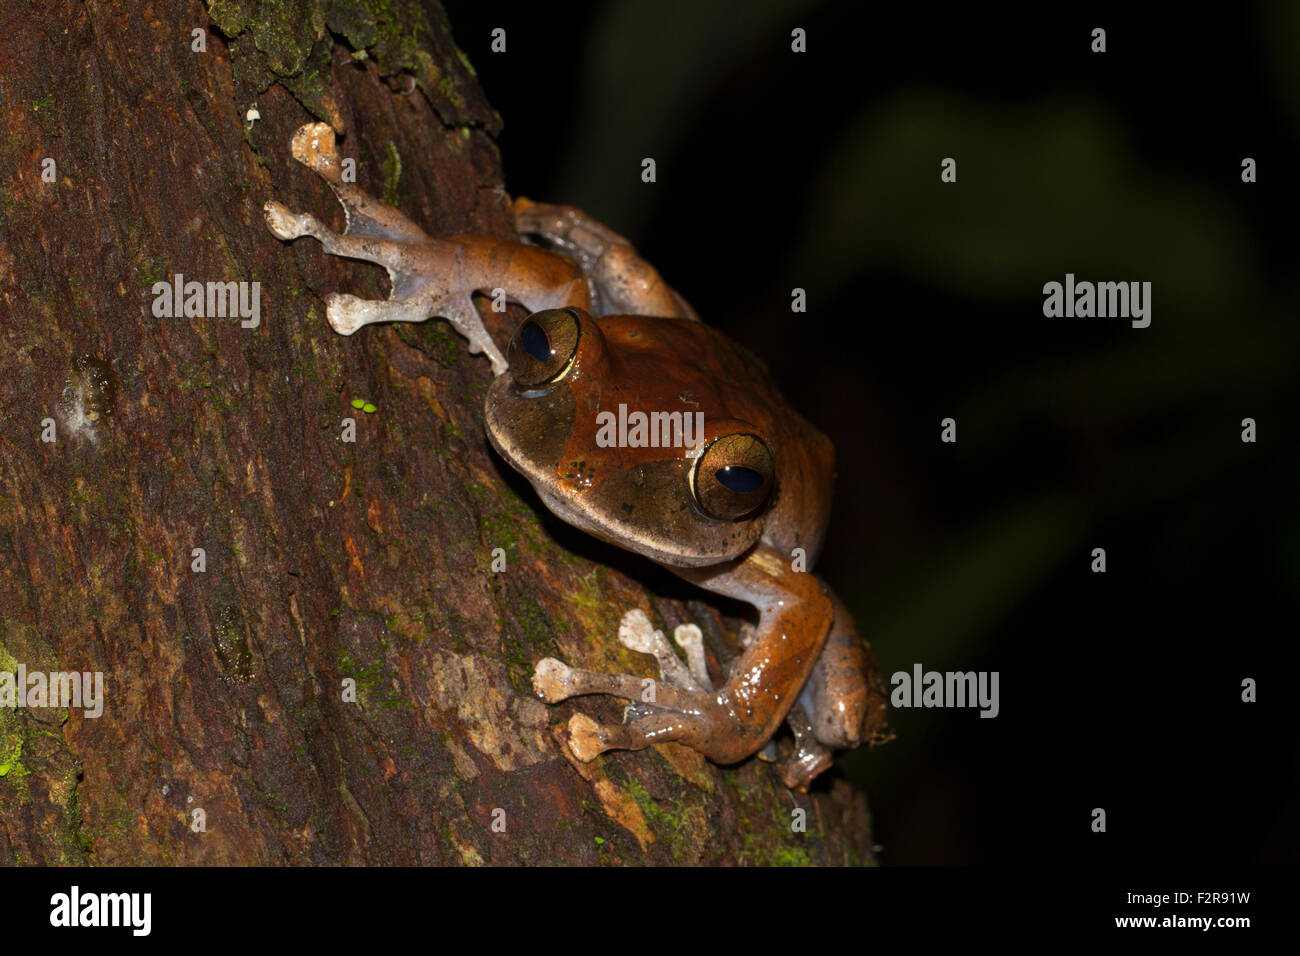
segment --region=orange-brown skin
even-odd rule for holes
[[[486,429],[496,450],[531,482],[555,514],[594,535],[652,559],[705,589],[752,603],[761,613],[755,637],[717,690],[659,685],[653,707],[643,707],[641,680],[592,674],[550,660],[540,664],[533,686],[550,702],[586,693],[614,694],[638,704],[624,725],[600,727],[580,715],[571,726],[574,752],[587,759],[606,749],[636,749],[657,741],[676,740],[695,748],[717,763],[733,763],[756,752],[772,737],[806,687],[809,691],[795,719],[799,750],[783,767],[789,783],[799,787],[828,764],[828,747],[853,747],[883,726],[883,696],[871,678],[866,649],[845,613],[816,576],[796,569],[796,549],[802,549],[805,568],[815,560],[826,527],[834,463],[831,443],[788,404],[757,360],[717,331],[690,319],[621,315],[593,318],[579,312],[580,342],[565,375],[541,387],[520,387],[509,372],[492,383],[486,402]],[[703,513],[692,495],[690,476],[695,461],[681,448],[600,446],[596,416],[623,403],[633,410],[704,414],[704,444],[736,431],[761,437],[774,454],[775,478],[771,495],[759,511],[738,520],[720,520]]]
[[[486,352],[497,375],[487,395],[485,422],[489,440],[506,461],[528,478],[547,506],[561,518],[602,539],[647,557],[709,591],[750,602],[760,613],[754,636],[715,690],[693,625],[676,629],[688,667],[638,610],[624,615],[619,640],[657,657],[663,677],[648,700],[641,678],[581,671],[549,658],[538,663],[533,686],[549,702],[597,692],[630,700],[622,725],[601,726],[580,713],[570,720],[570,748],[585,761],[608,749],[639,749],[662,740],[684,742],[718,763],[734,763],[764,748],[785,719],[795,733],[795,751],[780,767],[787,785],[802,788],[830,764],[830,751],[873,738],[884,726],[884,696],[867,646],[858,635],[845,608],[811,572],[827,523],[835,456],[829,440],[788,405],[757,358],[699,320],[693,310],[622,237],[573,208],[516,200],[513,209],[518,233],[543,239],[552,249],[472,235],[433,239],[398,212],[341,179],[331,130],[311,123],[294,134],[291,153],[330,184],[349,218],[342,235],[273,201],[265,205],[268,227],[283,240],[311,234],[330,252],[387,266],[394,286],[386,302],[329,295],[327,315],[335,330],[348,335],[367,323],[446,317],[469,339],[471,352]],[[703,415],[703,436],[695,448],[603,445],[597,417],[623,404],[631,411]],[[551,338],[531,360],[516,332],[510,370],[470,301],[472,292],[498,289],[532,309],[533,354],[540,322],[553,321],[570,352],[561,356]],[[764,478],[759,490],[733,489],[721,479],[736,462]],[[524,370],[543,359],[556,361],[557,374],[533,382]],[[733,462],[718,451],[742,446],[756,458]]]

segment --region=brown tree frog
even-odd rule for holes
[[[487,352],[495,377],[486,397],[485,424],[490,443],[506,462],[529,480],[546,506],[563,520],[599,538],[646,557],[707,590],[753,604],[760,616],[742,652],[717,681],[708,671],[698,627],[683,624],[675,632],[685,663],[639,609],[624,614],[618,637],[625,646],[656,656],[661,681],[587,671],[548,657],[535,666],[533,689],[548,703],[595,693],[628,700],[622,724],[605,726],[578,712],[569,720],[569,748],[583,762],[611,749],[641,749],[658,742],[678,741],[725,765],[765,750],[783,720],[794,730],[795,747],[779,767],[786,784],[801,789],[830,764],[832,748],[850,748],[883,735],[886,702],[872,656],[842,603],[809,571],[822,543],[830,506],[834,451],[828,439],[788,405],[759,361],[699,318],[625,239],[575,209],[515,200],[515,229],[550,248],[475,235],[431,238],[399,212],[341,180],[332,131],[322,123],[300,128],[290,144],[293,157],[325,178],[345,208],[348,224],[342,235],[273,201],[264,208],[270,230],[282,240],[311,234],[331,253],[385,265],[393,284],[387,302],[331,294],[326,315],[336,331],[346,335],[369,323],[446,317],[469,339],[471,352]],[[501,356],[471,301],[471,293],[499,288],[532,311]],[[652,417],[651,435],[631,429],[612,442],[597,417],[621,406]],[[687,448],[675,440],[677,423],[700,414],[704,427]]]

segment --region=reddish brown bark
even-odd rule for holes
[[[575,765],[555,735],[571,709],[546,707],[529,693],[531,664],[547,654],[595,667],[650,674],[650,660],[622,649],[613,637],[622,611],[640,605],[664,626],[697,619],[718,654],[737,624],[667,575],[559,525],[491,453],[482,434],[482,399],[490,371],[443,322],[375,328],[342,339],[326,326],[320,294],[336,289],[382,299],[382,272],[324,255],[315,243],[280,244],[266,231],[259,209],[270,196],[338,223],[329,191],[287,156],[290,132],[315,115],[339,126],[363,186],[387,196],[430,231],[509,233],[492,113],[436,7],[394,2],[400,26],[341,0],[273,4],[155,0],[125,3],[23,2],[0,6],[0,665],[105,672],[105,713],[0,709],[0,859],[21,863],[839,863],[872,859],[865,798],[847,788],[792,798],[771,767],[754,761],[726,771],[675,745]],[[261,282],[261,325],[249,330],[233,318],[155,318],[151,286],[178,273],[195,280]],[[790,832],[794,805],[808,808],[807,833]],[[339,441],[343,418],[357,418],[357,442]],[[507,573],[489,571],[494,547],[506,549]],[[359,701],[341,700],[341,681],[357,680]],[[57,421],[57,442],[40,441],[45,418]],[[192,548],[206,550],[206,572],[192,572]],[[193,29],[205,29],[207,52],[192,52]],[[44,158],[57,163],[57,182],[41,181]],[[193,831],[194,809],[205,811],[206,832]],[[350,406],[358,396],[377,406],[369,415]],[[505,810],[505,833],[491,828],[496,808]]]

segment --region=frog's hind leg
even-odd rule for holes
[[[524,235],[540,236],[576,261],[591,284],[597,315],[632,314],[697,320],[698,316],[690,305],[665,282],[656,269],[639,255],[628,240],[574,207],[539,203],[520,197],[513,204],[516,231]]]

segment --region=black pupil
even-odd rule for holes
[[[551,346],[544,330],[537,323],[529,321],[522,326],[519,333],[521,343],[526,352],[538,361],[548,361],[552,355]]]
[[[762,487],[764,480],[762,475],[756,470],[741,466],[728,466],[717,470],[716,475],[718,482],[731,491],[742,494],[755,491]]]

